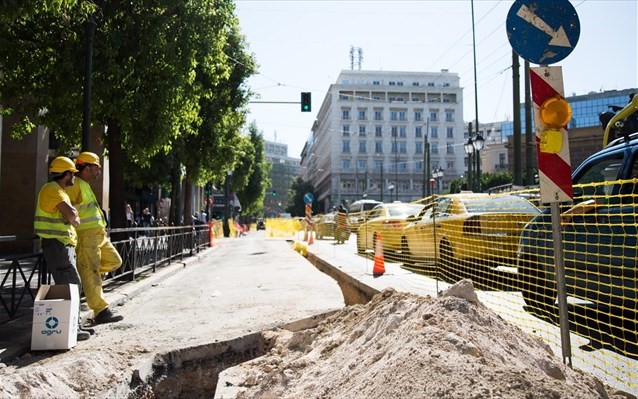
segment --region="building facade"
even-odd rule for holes
[[[434,190],[442,190],[448,182],[459,177],[464,171],[464,151],[463,92],[458,74],[443,70],[438,73],[381,71],[343,70],[335,83],[331,85],[323,101],[312,129],[312,137],[302,152],[301,166],[304,180],[312,182],[320,211],[324,211],[340,204],[348,204],[365,197],[386,202],[398,200],[408,202],[422,198],[431,179],[430,170],[443,170]]]
[[[264,217],[276,217],[284,213],[289,201],[289,191],[293,182],[300,174],[300,162],[299,158],[288,157],[288,145],[286,144],[265,140],[265,155],[266,159],[272,166],[269,177],[271,181],[271,186],[267,189],[264,201]]]

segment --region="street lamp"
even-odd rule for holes
[[[393,199],[393,191],[395,187],[394,183],[389,183],[388,187],[390,191],[391,197],[390,195],[390,200],[392,203]]]
[[[477,192],[481,192],[481,177],[480,162],[481,164],[480,152],[484,147],[485,143],[485,139],[478,132],[478,125],[477,128],[477,134],[473,140],[473,146],[476,152],[476,180]]]
[[[439,184],[440,178],[441,180],[444,175],[444,171],[442,167],[437,167],[439,168],[435,168],[432,172],[432,176],[436,183],[437,192],[439,193],[442,191],[440,187],[439,188]]]

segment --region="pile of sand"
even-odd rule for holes
[[[596,378],[571,369],[562,363],[545,343],[505,321],[478,301],[468,280],[456,284],[439,298],[423,297],[388,289],[379,294],[369,304],[346,307],[313,329],[298,332],[276,331],[270,334],[275,346],[267,355],[225,371],[219,378],[217,398],[233,397],[270,399],[279,398],[448,398],[543,398],[628,398],[632,396],[606,386]]]

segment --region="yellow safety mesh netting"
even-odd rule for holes
[[[561,353],[555,265],[554,236],[549,204],[541,204],[538,189],[492,194],[468,193],[432,196],[410,204],[384,204],[372,210],[348,215],[349,227],[354,233],[349,241],[361,256],[372,257],[377,246],[381,246],[386,262],[397,262],[404,268],[447,283],[453,283],[464,278],[472,279],[476,288],[482,292],[482,301],[509,321],[547,340],[557,353]],[[574,203],[560,204],[560,228],[566,277],[565,290],[567,294],[570,331],[574,366],[586,369],[595,369],[634,391],[638,390],[637,280],[638,250],[638,179],[574,186]],[[334,215],[315,216],[316,239],[333,239],[339,234]]]
[[[300,218],[271,218],[265,220],[266,234],[266,238],[294,238],[299,231],[303,231],[305,228],[305,221]]]

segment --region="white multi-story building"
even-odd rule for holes
[[[313,183],[320,211],[341,203],[348,204],[364,197],[390,202],[396,200],[411,201],[420,199],[432,189],[436,192],[443,190],[449,181],[459,178],[464,172],[464,154],[463,90],[459,85],[459,75],[445,70],[437,73],[382,71],[343,70],[336,83],[331,85],[320,108],[312,130],[312,136],[301,154],[304,179]],[[431,170],[444,171],[434,187],[430,187]],[[431,158],[427,161],[427,148]]]

